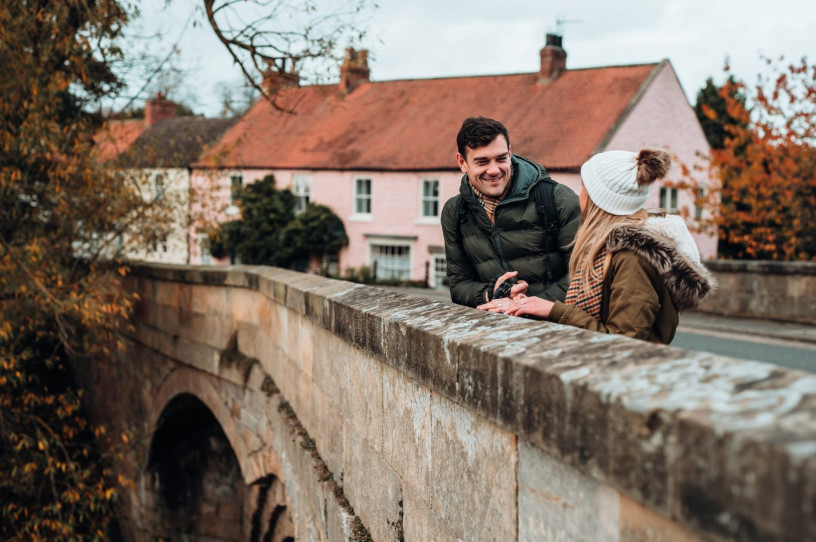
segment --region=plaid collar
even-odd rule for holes
[[[581,270],[577,269],[570,282],[565,299],[565,303],[574,305],[583,310],[592,316],[597,320],[600,320],[601,314],[601,306],[603,291],[603,279],[591,282],[586,289],[581,281]],[[604,261],[608,250],[605,245],[593,260],[593,267],[596,274],[600,275],[603,269]]]

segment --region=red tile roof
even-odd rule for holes
[[[336,85],[284,88],[278,96],[278,103],[295,114],[277,110],[264,100],[258,101],[197,165],[204,166],[283,169],[436,170],[455,169],[456,135],[464,117],[480,115],[496,118],[507,126],[514,152],[527,156],[554,170],[578,168],[600,145],[621,120],[661,65],[648,64],[563,71],[556,80],[548,84],[538,84],[539,74],[524,74],[368,82],[363,82],[347,95],[340,94]]]
[[[126,151],[130,146],[139,136],[143,130],[145,125],[143,119],[128,119],[126,120],[114,120],[106,122],[102,129],[94,136],[95,143],[95,147],[94,151],[96,159],[101,163],[107,163],[116,160],[120,154]]]

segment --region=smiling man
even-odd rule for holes
[[[484,117],[472,117],[465,120],[457,136],[457,161],[463,175],[459,194],[446,202],[441,219],[446,247],[447,273],[453,302],[473,307],[496,298],[513,297],[521,293],[554,301],[564,299],[569,280],[567,271],[572,242],[578,227],[580,212],[577,195],[568,187],[555,183],[543,167],[530,160],[512,154],[508,131],[500,122]]]

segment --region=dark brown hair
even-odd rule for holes
[[[503,124],[493,119],[481,116],[465,119],[457,135],[457,146],[459,154],[465,157],[467,148],[474,149],[488,145],[499,135],[503,135],[509,147],[510,143],[508,132]]]

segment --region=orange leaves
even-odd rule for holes
[[[816,221],[816,92],[816,67],[810,68],[804,58],[799,64],[784,66],[780,60],[765,59],[769,73],[760,74],[757,85],[751,86],[730,78],[719,90],[719,98],[725,106],[720,108],[705,104],[701,108],[698,94],[698,114],[702,110],[701,123],[712,120],[723,126],[726,135],[722,140],[722,145],[712,149],[709,173],[719,180],[718,194],[721,200],[714,213],[721,234],[720,255],[732,258],[800,260],[816,260],[816,233],[812,226]]]
[[[711,120],[713,120],[717,118],[717,113],[713,108],[706,104],[702,104],[702,110],[704,115]]]

